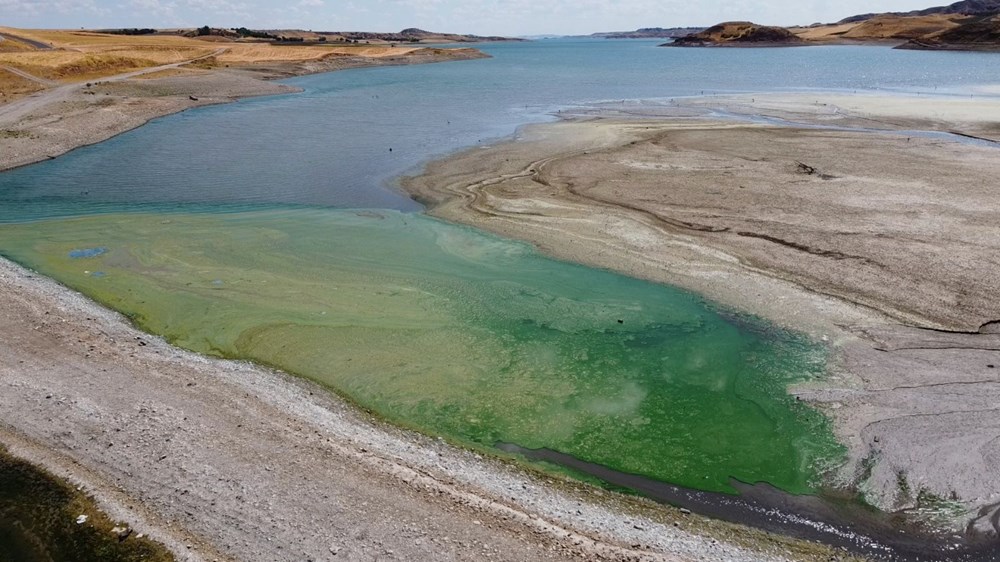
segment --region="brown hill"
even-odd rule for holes
[[[970,17],[956,14],[939,14],[920,16],[906,16],[891,14],[880,14],[858,22],[813,26],[806,28],[792,28],[791,31],[801,38],[808,41],[826,42],[904,41],[955,28]]]
[[[668,46],[703,47],[708,46],[742,46],[789,45],[802,44],[803,40],[786,29],[781,27],[764,26],[750,22],[726,22],[711,27],[701,32],[688,35],[677,39],[673,42],[663,45]]]
[[[935,7],[907,12],[896,12],[888,14],[871,13],[852,16],[841,20],[839,24],[852,23],[858,23],[879,16],[885,15],[908,16],[922,16],[939,14],[954,15],[986,15],[1000,13],[1000,0],[965,0],[945,6]]]
[[[935,50],[971,50],[1000,51],[1000,15],[976,17],[956,27],[937,33],[913,39],[907,43],[898,47],[904,49]]]
[[[844,43],[895,42],[899,48],[953,50],[1000,50],[1000,0],[965,0],[950,5],[905,13],[865,14],[846,19],[834,24],[816,24],[806,27],[785,28],[762,26],[748,22],[728,22],[714,26],[702,32],[679,38],[672,44],[678,46],[797,45]]]
[[[968,16],[939,14],[922,16],[898,16],[890,14],[883,14],[867,20],[855,26],[841,37],[851,39],[911,39],[957,27]]]

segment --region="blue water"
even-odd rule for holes
[[[790,90],[881,90],[962,95],[968,86],[1000,83],[1000,65],[995,54],[907,51],[884,48],[839,46],[777,49],[697,49],[657,48],[658,41],[551,40],[528,43],[481,45],[493,59],[416,66],[370,68],[296,78],[286,82],[305,90],[302,94],[262,98],[195,110],[158,120],[102,144],[81,149],[55,160],[0,175],[0,221],[96,212],[211,204],[244,207],[271,206],[275,204],[416,210],[420,206],[392,187],[392,179],[413,169],[430,158],[511,135],[521,123],[551,119],[554,111],[610,100],[660,99],[723,92]]]

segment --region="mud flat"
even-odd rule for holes
[[[692,289],[714,300],[759,315],[828,343],[834,354],[826,381],[791,391],[829,414],[851,455],[832,485],[857,490],[876,507],[942,531],[939,542],[996,540],[1000,474],[993,468],[1000,454],[1000,336],[996,327],[1000,312],[995,296],[1000,290],[1000,211],[992,186],[1000,168],[999,151],[991,139],[1000,123],[994,101],[807,94],[683,99],[664,106],[598,109],[581,118],[524,128],[514,141],[471,151],[429,165],[423,174],[403,181],[404,188],[431,207],[430,214],[532,242],[552,256]]]

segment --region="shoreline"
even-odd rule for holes
[[[811,93],[687,99],[630,117],[621,108],[555,123],[523,127],[516,140],[486,149],[469,150],[427,166],[422,175],[404,179],[403,187],[429,208],[427,214],[529,242],[551,256],[692,290],[726,306],[752,313],[829,343],[834,354],[828,379],[789,390],[831,416],[839,439],[850,448],[850,460],[834,478],[842,486],[860,491],[881,510],[932,520],[943,527],[987,534],[997,532],[985,519],[1000,503],[1000,480],[985,476],[1000,427],[988,420],[989,402],[1000,395],[1000,381],[989,366],[1000,361],[1000,340],[980,329],[999,317],[979,279],[990,276],[992,262],[977,260],[976,248],[960,235],[941,242],[960,269],[925,265],[926,254],[907,249],[927,233],[880,242],[865,242],[865,231],[884,237],[884,217],[866,218],[865,210],[885,204],[894,212],[923,204],[887,194],[863,195],[883,183],[906,193],[908,177],[949,185],[955,173],[945,161],[953,154],[968,154],[961,174],[980,179],[993,177],[994,150],[873,131],[853,133],[840,129],[880,123],[886,130],[964,130],[982,137],[996,134],[996,108],[959,100],[910,100],[900,109],[892,96],[860,97]],[[921,196],[951,201],[947,221],[976,210],[983,197],[963,184],[946,191],[923,188]],[[720,108],[731,114],[768,113],[794,122],[782,126],[721,121],[710,114]],[[838,238],[838,212],[857,218],[850,237]],[[949,300],[955,290],[974,298],[954,310]],[[865,264],[880,264],[872,281],[859,281]],[[976,272],[965,280],[940,281],[955,271]],[[907,229],[913,218],[890,223],[890,229]],[[921,169],[902,163],[933,159]],[[799,193],[826,194],[814,203]],[[936,297],[921,292],[942,282]],[[742,210],[762,208],[757,218]],[[767,196],[776,181],[780,195]],[[933,232],[942,227],[918,220]]]

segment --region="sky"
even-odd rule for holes
[[[950,0],[733,0],[498,0],[294,0],[278,1],[256,0],[0,0],[0,25],[25,28],[195,27],[200,26],[272,29],[304,29],[318,31],[397,31],[409,27],[445,32],[519,36],[551,34],[587,34],[600,31],[632,30],[641,27],[706,26],[729,20],[748,20],[771,25],[790,25],[837,21],[848,16],[869,12],[904,11],[948,4]]]

